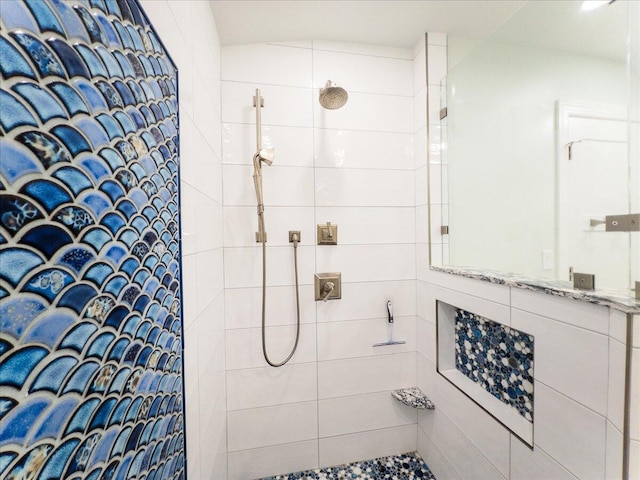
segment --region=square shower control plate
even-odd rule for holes
[[[337,272],[332,273],[322,273],[314,275],[315,283],[314,293],[315,293],[315,301],[322,301],[340,299],[341,297],[341,273]],[[333,284],[333,290],[328,285],[329,283]]]

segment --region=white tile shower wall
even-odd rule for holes
[[[393,402],[388,389],[415,385],[415,245],[414,64],[411,50],[327,42],[300,42],[222,47],[222,137],[227,390],[229,455],[229,479],[252,478],[416,449],[416,412]],[[288,230],[302,230],[302,241],[298,249],[301,290],[301,332],[299,348],[289,365],[276,369],[265,365],[260,347],[261,281],[261,249],[254,241],[256,222],[252,159],[255,149],[255,110],[251,103],[256,87],[263,91],[263,145],[276,148],[275,163],[263,168],[268,244],[267,336],[269,352],[279,361],[294,342],[295,304],[292,249],[288,240]],[[342,271],[343,300],[317,303],[313,299],[313,272]],[[349,91],[349,101],[343,109],[332,111],[319,107],[318,90],[329,78]],[[397,339],[407,339],[407,344],[374,348],[373,344],[387,339],[386,300],[394,301]],[[339,226],[338,246],[315,246],[316,224],[329,221]]]
[[[187,474],[190,479],[214,480],[227,478],[227,441],[226,422],[224,306],[222,247],[222,174],[220,84],[221,50],[212,12],[208,3],[193,0],[142,0],[142,5],[177,65],[179,71],[182,219],[184,314],[185,336],[185,398],[187,449]]]
[[[439,449],[437,453],[420,450],[429,461],[443,463],[434,467],[434,471],[452,467],[461,478],[475,478],[458,457],[466,455],[468,441],[481,453],[480,463],[486,462],[496,468],[504,478],[567,478],[594,479],[617,478],[612,472],[619,472],[621,467],[622,438],[619,409],[624,387],[624,372],[620,349],[623,345],[614,337],[601,333],[612,325],[612,334],[619,336],[618,316],[599,306],[584,309],[584,303],[568,299],[558,299],[539,293],[532,294],[527,303],[518,300],[521,291],[495,285],[510,294],[506,298],[497,291],[490,300],[489,292],[471,288],[467,279],[431,272],[430,280],[418,290],[424,293],[418,296],[419,312],[417,331],[418,355],[418,385],[432,398],[437,408],[436,412],[419,413],[419,436],[426,437],[422,444]],[[533,334],[535,339],[535,423],[533,451],[522,445],[519,440],[437,373],[434,361],[436,348],[435,342],[436,298],[462,307],[474,304],[475,308],[498,313],[509,307],[508,320],[513,327]],[[452,430],[436,428],[434,423],[441,416],[456,427]],[[585,319],[585,326],[579,326],[581,317]]]

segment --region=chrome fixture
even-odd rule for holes
[[[274,362],[269,358],[266,347],[266,240],[266,236],[264,216],[264,205],[262,185],[262,162],[266,163],[268,166],[272,165],[274,158],[274,150],[270,148],[262,149],[261,118],[261,109],[264,105],[264,99],[260,94],[260,90],[256,88],[256,93],[253,99],[253,104],[256,109],[256,136],[257,152],[253,158],[254,169],[253,178],[257,200],[258,232],[256,232],[256,241],[262,243],[262,308],[261,312],[262,348],[265,360],[270,366],[279,367],[287,363],[293,356],[298,346],[300,331],[300,311],[299,290],[297,248],[301,238],[300,231],[289,231],[289,241],[293,243],[296,301],[296,334],[294,346],[288,356],[282,362]]]
[[[319,101],[322,107],[332,110],[340,108],[345,105],[348,99],[348,93],[344,88],[336,86],[336,84],[330,80],[325,83],[325,87],[320,89],[319,97]]]
[[[338,239],[337,225],[332,223],[328,221],[326,224],[317,224],[317,245],[337,245]]]
[[[341,299],[341,273],[337,272],[335,273],[327,273],[315,274],[314,278],[315,280],[315,300],[325,302],[328,300]]]
[[[392,304],[391,300],[388,300],[386,305],[387,309],[388,318],[387,322],[388,324],[388,341],[374,344],[373,347],[376,347],[392,345],[406,344],[406,340],[393,340],[393,330],[394,322]]]

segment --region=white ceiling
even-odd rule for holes
[[[222,45],[301,40],[329,40],[407,48],[413,47],[425,32],[441,32],[469,38],[483,38],[496,30],[527,2],[522,0],[350,0],[211,0],[216,24]]]

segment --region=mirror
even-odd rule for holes
[[[592,11],[583,10],[583,1],[528,2],[489,38],[477,42],[450,36],[448,40],[448,73],[441,86],[441,104],[448,109],[442,121],[443,193],[442,224],[448,226],[448,235],[443,235],[443,265],[512,273],[547,280],[570,280],[570,271],[596,274],[596,288],[614,289],[629,295],[634,281],[640,281],[639,232],[608,232],[605,224],[606,216],[640,213],[638,134],[638,72],[629,69],[628,34],[633,31],[631,47],[638,58],[638,3],[619,0]]]

